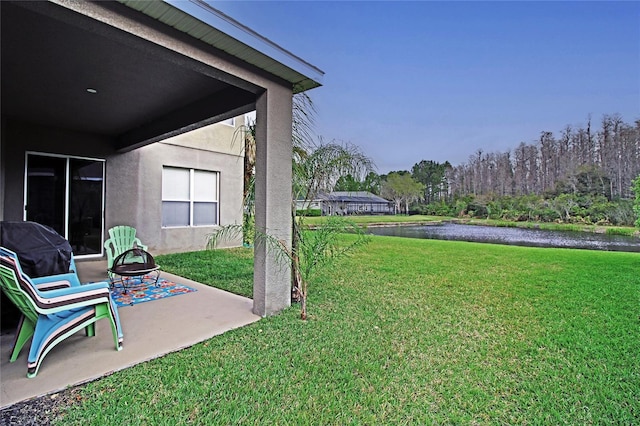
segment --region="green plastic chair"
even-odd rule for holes
[[[122,225],[120,226],[116,226],[108,230],[109,236],[110,238],[105,241],[104,246],[107,256],[107,270],[111,269],[114,261],[119,255],[132,248],[136,245],[139,248],[146,251],[148,247],[141,243],[140,239],[136,237],[136,229],[132,227]]]

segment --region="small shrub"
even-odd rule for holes
[[[322,213],[321,209],[306,209],[302,210],[296,210],[296,216],[314,217],[318,217],[322,215]]]
[[[610,227],[605,230],[606,234],[611,235],[632,236],[636,235],[635,234],[636,230],[637,229],[633,228]]]
[[[469,216],[477,218],[488,218],[488,211],[486,206],[478,204],[473,203],[469,203],[467,206],[467,211],[469,215]]]

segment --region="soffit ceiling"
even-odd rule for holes
[[[194,66],[188,66],[188,58],[177,58],[179,55],[77,13],[47,2],[30,2],[18,3],[1,1],[1,113],[5,117],[61,128],[113,137],[116,149],[126,151],[162,138],[179,129],[193,128],[252,110],[256,99],[253,88],[246,86],[242,88],[227,83],[233,78],[216,78],[213,72],[203,72]],[[96,94],[88,93],[88,88],[97,90]]]

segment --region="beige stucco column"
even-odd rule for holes
[[[258,97],[256,107],[256,150],[255,211],[256,229],[280,240],[289,248],[291,247],[292,141],[292,89],[271,84],[269,89]],[[254,313],[261,316],[269,316],[291,305],[291,272],[290,265],[283,261],[271,247],[259,242],[255,245],[253,307]]]

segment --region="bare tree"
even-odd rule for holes
[[[446,175],[451,194],[462,195],[471,194],[476,196],[489,195],[515,195],[542,194],[547,191],[555,191],[559,183],[575,192],[579,189],[576,178],[587,170],[592,170],[588,175],[592,177],[600,176],[599,186],[607,184],[607,189],[598,192],[611,197],[620,197],[627,198],[631,196],[631,183],[640,171],[640,119],[632,126],[624,123],[619,114],[603,116],[601,130],[594,134],[591,125],[591,117],[588,117],[586,127],[573,128],[568,125],[561,131],[559,140],[549,131],[541,132],[539,140],[532,144],[522,142],[514,149],[513,154],[488,152],[478,149],[466,162],[450,169]]]

